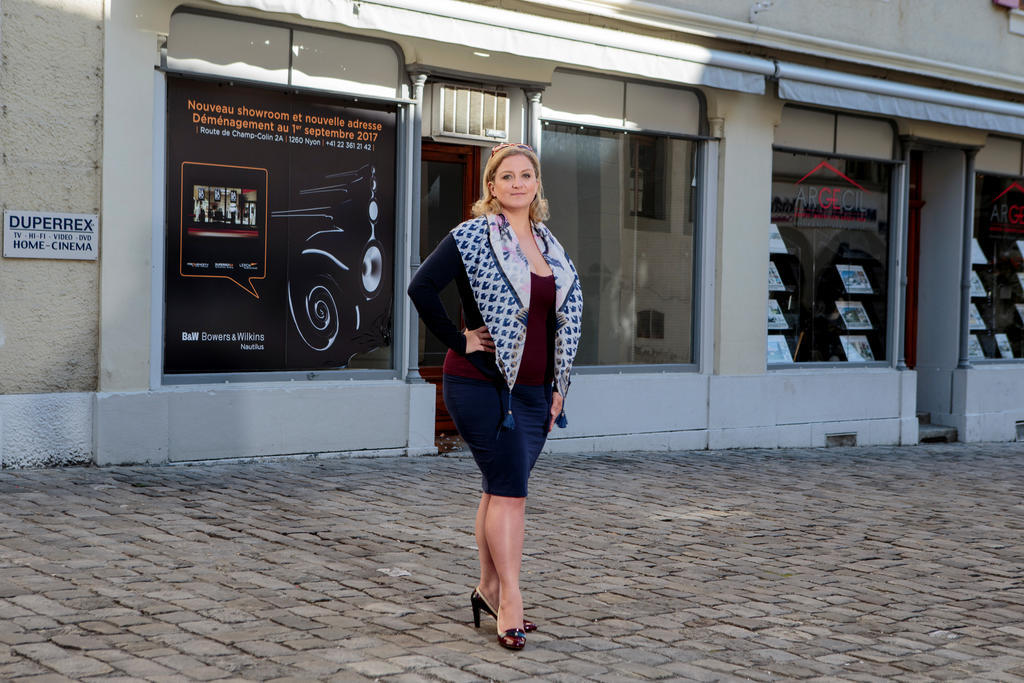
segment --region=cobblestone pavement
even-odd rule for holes
[[[528,617],[541,624],[522,653],[499,648],[492,619],[473,629],[468,599],[476,569],[473,522],[478,477],[471,459],[458,457],[305,460],[193,466],[46,469],[0,472],[0,680],[78,680],[558,680],[1024,680],[1024,445],[956,445],[541,457],[531,484],[523,579]]]

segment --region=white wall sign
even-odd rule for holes
[[[96,260],[98,253],[98,215],[24,211],[4,211],[4,258],[38,258]]]

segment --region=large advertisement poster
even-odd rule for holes
[[[167,105],[167,199],[164,373],[192,373],[345,368],[355,357],[390,345],[394,291],[396,111],[260,88],[169,78]]]

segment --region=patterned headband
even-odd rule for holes
[[[493,157],[495,153],[508,148],[520,148],[531,152],[535,152],[532,147],[526,144],[520,143],[501,143],[491,149],[490,156]]]

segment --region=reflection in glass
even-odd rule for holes
[[[420,259],[425,260],[449,231],[464,220],[463,209],[465,203],[463,177],[465,166],[462,162],[423,161],[421,174]],[[433,335],[427,333],[425,325],[420,321],[419,338],[420,342],[419,367],[433,367],[443,365],[447,347]],[[456,287],[453,283],[441,293],[441,300],[453,321],[459,321],[460,306]]]
[[[586,308],[577,365],[690,363],[693,359],[692,346],[694,215],[693,208],[694,144],[688,140],[544,122],[542,142],[544,188],[552,209],[548,224],[574,260],[580,277]]]

